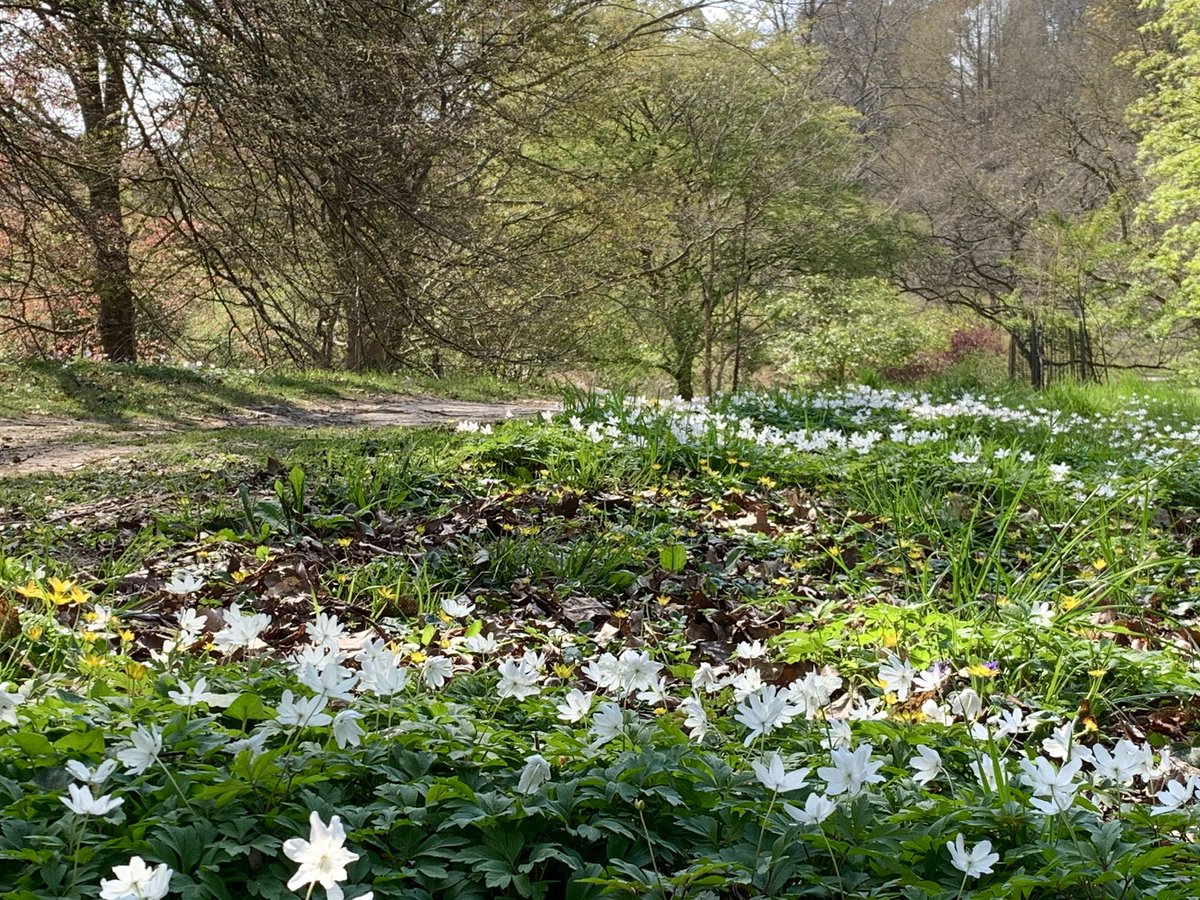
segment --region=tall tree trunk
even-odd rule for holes
[[[128,238],[123,215],[121,181],[126,137],[125,36],[122,31],[124,6],[119,0],[106,4],[81,4],[70,21],[73,59],[70,73],[84,128],[81,144],[83,152],[79,169],[88,191],[88,230],[93,249],[94,271],[91,283],[99,304],[97,326],[102,347],[109,360],[124,362],[136,361],[136,306]]]
[[[99,303],[97,325],[102,348],[109,361],[131,362],[137,359],[136,303],[128,241],[121,206],[120,186],[117,177],[107,175],[89,184],[89,200],[93,216],[92,235],[95,269],[91,283]]]

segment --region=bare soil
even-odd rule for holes
[[[356,400],[344,399],[300,406],[278,405],[239,410],[229,415],[200,420],[186,426],[149,424],[139,427],[113,427],[89,421],[44,417],[0,419],[0,478],[46,473],[64,473],[95,465],[121,465],[153,449],[154,437],[188,430],[206,432],[248,427],[309,428],[369,428],[453,425],[463,421],[494,422],[511,417],[528,418],[560,407],[552,401],[531,400],[495,403],[466,402],[424,397],[397,396]]]

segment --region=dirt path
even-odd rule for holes
[[[519,401],[499,403],[481,403],[421,397],[400,396],[357,400],[337,400],[301,406],[281,405],[239,410],[229,416],[198,421],[190,426],[148,424],[142,427],[117,428],[93,422],[56,418],[0,419],[0,478],[42,473],[65,473],[93,465],[120,465],[145,452],[155,436],[188,430],[211,432],[240,427],[315,428],[324,427],[365,428],[450,425],[463,421],[494,422],[510,417],[531,417],[560,406],[552,401]]]

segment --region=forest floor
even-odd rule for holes
[[[220,415],[206,415],[190,421],[146,421],[131,425],[116,425],[83,418],[34,415],[0,419],[0,478],[45,473],[65,473],[91,465],[120,465],[148,451],[161,441],[185,431],[214,434],[228,428],[371,428],[452,425],[465,421],[492,422],[517,417],[528,418],[561,405],[544,399],[497,402],[458,401],[424,396],[387,396],[359,398],[340,398],[310,403],[275,403],[269,405],[231,409]]]

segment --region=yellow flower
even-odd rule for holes
[[[668,711],[666,707],[662,706],[658,706],[653,711],[654,715],[659,716],[665,715]]]
[[[33,599],[49,600],[50,598],[45,589],[30,579],[24,586],[14,588],[16,592],[26,597]]]
[[[1104,668],[1096,668],[1088,671],[1088,675],[1094,678],[1099,679],[1105,676],[1108,670]]]
[[[88,643],[92,643],[98,640],[100,636],[98,632],[85,631],[79,635],[82,640]]]
[[[35,641],[39,640],[43,634],[43,629],[41,625],[32,625],[25,631],[30,640]]]
[[[1092,563],[1092,567],[1097,571],[1102,571],[1107,568],[1108,564],[1104,558],[1096,558]]]
[[[612,615],[616,618],[621,619],[627,618],[629,614],[627,610],[620,609],[614,611]]]
[[[758,483],[762,486],[768,489],[772,489],[776,487],[776,482],[769,477],[763,476],[758,479]]]
[[[1077,596],[1071,594],[1063,595],[1060,601],[1062,608],[1066,611],[1070,611],[1078,607],[1081,601]]]
[[[553,671],[556,677],[564,680],[570,678],[573,674],[575,670],[574,666],[562,663],[556,663],[553,667]]]
[[[88,670],[100,670],[107,666],[107,661],[104,657],[89,652],[82,657],[81,662],[81,668]]]
[[[999,595],[996,599],[996,604],[1001,607],[1009,605],[1009,598],[1005,595]]]
[[[391,601],[396,599],[396,593],[394,589],[386,586],[381,586],[377,588],[377,592],[380,598],[384,600]]]
[[[972,676],[984,678],[995,678],[998,674],[998,670],[994,669],[982,664],[975,664],[968,667],[968,671]]]
[[[414,651],[410,657],[410,661],[416,664],[422,663],[427,660],[427,655],[420,651]]]
[[[899,639],[898,635],[894,630],[889,630],[882,635],[882,642],[885,648],[894,648],[898,645]]]
[[[125,671],[127,676],[134,681],[141,681],[146,675],[149,669],[143,664],[136,661],[131,661],[126,667]]]
[[[119,632],[119,636],[122,642],[131,643],[134,639],[134,631],[126,629]]]
[[[345,548],[350,546],[352,543],[352,538],[339,538],[335,540],[335,544],[339,547]]]

